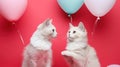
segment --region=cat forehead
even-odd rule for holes
[[[79,30],[79,28],[77,27],[73,27],[69,29],[71,30],[69,31],[75,30]]]
[[[55,28],[55,26],[51,24],[47,27],[50,28]]]

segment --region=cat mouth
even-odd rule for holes
[[[54,35],[51,37],[55,38],[58,36]]]
[[[69,40],[73,40],[73,38],[72,37],[68,37]]]
[[[57,33],[56,35],[54,34],[53,34],[48,35],[52,38],[56,38],[57,37]]]

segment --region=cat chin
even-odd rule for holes
[[[57,37],[49,36],[45,38],[48,39],[50,41],[56,38]]]
[[[70,41],[73,41],[75,39],[71,37],[68,37],[69,42]]]
[[[68,40],[69,42],[73,42],[75,40],[69,39]]]
[[[54,35],[53,34],[52,38],[56,38],[58,36]]]
[[[52,38],[56,38],[57,37],[57,33],[55,34],[51,34],[47,37]]]

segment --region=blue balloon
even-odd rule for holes
[[[63,10],[68,14],[73,14],[77,12],[81,7],[83,4],[84,0],[57,0],[58,3]]]

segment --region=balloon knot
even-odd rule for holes
[[[15,22],[12,22],[13,25],[15,25]]]
[[[69,17],[71,17],[70,13],[68,16]]]
[[[97,17],[97,20],[100,20],[100,17]]]

